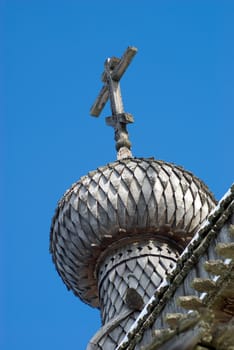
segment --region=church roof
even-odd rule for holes
[[[103,86],[91,110],[91,115],[98,117],[108,99],[110,99],[112,116],[106,118],[106,123],[114,128],[117,154],[117,161],[98,168],[84,176],[67,191],[59,202],[52,223],[50,237],[50,250],[57,270],[67,287],[84,301],[92,306],[100,308],[103,326],[89,342],[87,350],[157,350],[200,350],[208,347],[217,350],[233,350],[232,344],[234,327],[232,321],[234,313],[233,251],[234,219],[234,184],[217,205],[212,194],[203,182],[191,173],[176,165],[151,158],[132,158],[131,146],[126,125],[133,122],[132,115],[124,112],[119,81],[138,50],[130,46],[121,58],[112,57],[105,61],[105,68],[102,78]]]
[[[50,248],[57,270],[68,288],[88,304],[99,306],[97,280],[95,274],[99,260],[103,258],[105,248],[110,254],[111,246],[120,246],[133,239],[141,240],[148,235],[165,239],[181,246],[181,252],[214,207],[216,202],[213,196],[204,183],[191,173],[176,165],[151,158],[128,158],[111,163],[94,171],[83,177],[68,190],[59,203],[52,223]]]
[[[195,349],[195,345],[204,343],[215,349],[222,350],[231,348],[234,342],[234,325],[232,320],[234,311],[234,264],[233,260],[234,256],[234,184],[210,214],[207,220],[198,231],[181,256],[175,268],[154,294],[126,335],[115,350],[136,349],[152,350],[177,349]]]

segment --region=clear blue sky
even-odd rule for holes
[[[1,216],[3,220],[1,236],[1,303],[0,348],[4,350],[84,349],[88,341],[100,326],[99,312],[82,303],[66,289],[55,270],[48,251],[50,223],[58,200],[70,185],[91,170],[116,159],[112,129],[106,126],[104,118],[110,114],[109,104],[98,119],[89,117],[89,110],[101,87],[100,77],[105,59],[111,55],[120,56],[129,44],[136,46],[140,50],[122,80],[122,93],[126,111],[134,115],[136,123],[129,127],[134,156],[153,157],[181,165],[203,179],[218,199],[226,192],[233,180],[234,48],[234,1],[153,1],[121,0],[117,1],[63,0],[1,0],[0,8],[1,52],[0,56],[1,140],[1,162],[3,166],[1,174]]]

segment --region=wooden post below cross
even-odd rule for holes
[[[118,159],[121,158],[131,157],[131,144],[129,140],[126,125],[134,122],[132,115],[124,112],[124,109],[121,95],[120,84],[119,82],[121,78],[137,52],[137,49],[134,47],[128,47],[121,59],[115,57],[109,58],[105,61],[105,69],[102,75],[102,80],[104,84],[99,94],[90,111],[90,114],[95,117],[99,116],[107,101],[110,100],[112,115],[111,117],[107,117],[106,120],[107,125],[114,127],[115,133],[116,148],[118,152]]]

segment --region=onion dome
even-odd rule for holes
[[[66,192],[59,203],[52,223],[50,239],[50,249],[58,272],[66,285],[70,289],[85,302],[95,307],[99,307],[99,299],[97,275],[99,265],[106,253],[117,247],[121,247],[150,235],[156,239],[163,239],[163,241],[174,242],[183,249],[216,204],[215,199],[203,182],[191,173],[176,165],[150,158],[125,158],[99,168],[83,177]]]
[[[117,154],[117,161],[108,164],[84,176],[67,191],[59,202],[52,224],[50,236],[50,250],[57,270],[67,287],[85,302],[94,307],[100,307],[104,328],[94,341],[97,345],[99,335],[103,338],[101,348],[106,349],[114,348],[136,317],[137,312],[143,307],[176,263],[179,255],[214,207],[216,203],[214,197],[203,183],[191,173],[176,165],[151,158],[133,158],[126,125],[133,122],[132,115],[124,112],[120,89],[119,81],[136,53],[136,48],[129,47],[121,59],[114,57],[107,59],[102,79],[104,84],[96,101],[91,109],[91,115],[98,117],[102,109],[110,97],[112,116],[106,118],[106,123],[114,128]]]

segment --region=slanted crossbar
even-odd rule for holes
[[[132,115],[124,112],[124,109],[121,94],[120,85],[119,81],[123,75],[137,52],[137,49],[134,47],[128,47],[121,59],[115,57],[109,58],[105,61],[105,69],[102,75],[102,80],[104,84],[99,94],[90,111],[90,114],[95,117],[99,116],[107,101],[110,100],[112,115],[111,117],[107,117],[106,120],[107,125],[114,127],[115,131],[116,148],[118,152],[118,159],[122,158],[131,157],[131,144],[128,137],[128,133],[126,128],[126,124],[134,122]]]
[[[111,79],[116,82],[119,82],[132,60],[137,52],[137,48],[133,47],[128,47],[121,59],[114,57],[111,58],[106,60],[105,65],[105,70],[102,75],[102,80],[104,84],[101,90],[90,111],[91,116],[98,117],[100,114],[105,105],[109,98],[109,96],[108,75],[106,71],[107,66],[108,66],[111,73]]]

